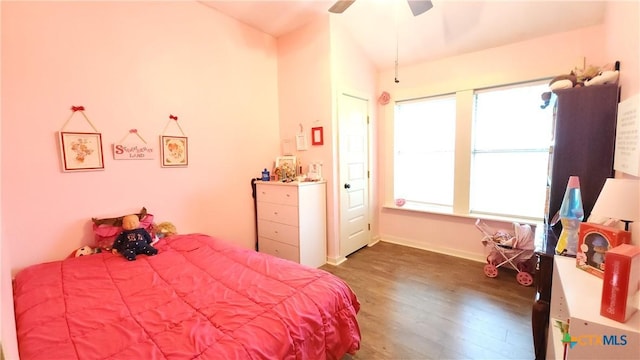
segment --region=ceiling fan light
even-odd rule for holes
[[[432,1],[428,0],[409,0],[407,1],[412,12],[414,16],[417,16],[427,11],[433,7]]]
[[[350,5],[356,1],[354,0],[337,0],[329,10],[329,12],[339,14],[339,13],[343,13]]]

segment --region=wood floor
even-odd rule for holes
[[[353,356],[346,356],[347,359],[534,359],[531,325],[531,308],[535,294],[534,286],[526,287],[518,284],[515,278],[516,271],[500,266],[498,277],[492,278],[485,277],[481,263],[384,242],[380,242],[372,247],[366,247],[349,256],[347,261],[338,266],[325,265],[321,268],[336,275],[349,284],[358,297],[361,307],[358,317],[362,338],[360,350]]]

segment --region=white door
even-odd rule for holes
[[[369,214],[368,128],[368,101],[363,99],[345,94],[341,94],[338,100],[338,122],[339,156],[340,216],[340,256],[346,256],[367,245],[370,241]]]

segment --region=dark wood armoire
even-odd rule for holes
[[[608,84],[559,90],[554,91],[557,97],[555,107],[554,141],[550,164],[550,189],[548,209],[546,216],[547,224],[560,209],[568,180],[570,176],[578,176],[580,180],[580,188],[584,212],[584,221],[588,218],[606,179],[613,176],[613,158],[614,154],[617,106],[619,99],[619,88],[617,84]],[[552,228],[557,237],[561,231],[560,223]]]
[[[550,227],[551,220],[560,209],[568,181],[570,176],[579,176],[580,188],[584,212],[584,221],[588,218],[606,179],[614,175],[613,165],[617,110],[619,99],[619,88],[617,84],[608,84],[559,90],[555,90],[556,98],[554,113],[554,139],[549,168],[549,191],[548,206],[545,216],[545,226],[543,246],[536,253],[538,260],[538,269],[535,276],[536,288],[536,299],[532,313],[532,324],[536,359],[544,359],[546,354],[549,311],[549,304],[551,297],[551,285],[553,269],[553,258],[555,247],[562,229],[560,222]]]

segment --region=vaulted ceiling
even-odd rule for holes
[[[332,20],[341,24],[380,70],[394,67],[397,54],[400,65],[404,65],[476,51],[551,34],[599,24],[603,22],[607,4],[602,1],[548,1],[544,0],[526,1],[479,1],[433,0],[433,8],[414,18],[405,0],[357,0],[343,14],[332,14],[327,11],[334,1],[317,0],[259,1],[240,0],[232,1],[204,1],[198,1],[205,6],[214,9],[277,38],[321,16],[331,16]]]

